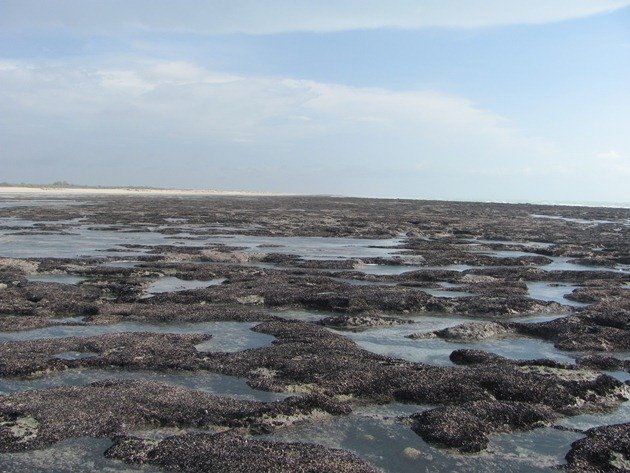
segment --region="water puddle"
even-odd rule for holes
[[[234,352],[252,348],[269,346],[275,337],[250,330],[257,322],[209,322],[197,323],[153,324],[125,322],[111,325],[59,325],[19,332],[0,332],[0,342],[33,340],[49,338],[85,337],[125,332],[141,332],[182,334],[205,333],[212,334],[212,338],[196,346],[199,351],[225,352]]]
[[[106,262],[99,265],[103,267],[114,268],[121,268],[125,269],[130,268],[134,268],[138,266],[142,262],[138,261],[130,261],[123,260],[119,261],[116,261]]]
[[[205,242],[245,248],[247,252],[266,253],[294,254],[308,260],[322,260],[345,259],[379,257],[387,257],[395,255],[402,250],[398,247],[403,242],[399,239],[364,239],[329,237],[293,237],[271,236],[237,235],[223,235],[208,238]]]
[[[427,288],[418,288],[423,292],[425,292],[435,297],[449,298],[470,297],[476,294],[464,291],[454,291],[441,289]]]
[[[590,428],[627,422],[630,418],[630,401],[626,401],[618,408],[605,413],[597,414],[584,414],[559,420],[556,424],[561,426],[583,430],[586,430]]]
[[[67,351],[69,352],[63,352],[52,356],[52,358],[68,361],[73,361],[85,359],[94,358],[99,356],[97,353],[87,352]]]
[[[331,312],[317,311],[310,311],[298,309],[286,309],[288,310],[274,311],[268,311],[267,313],[274,316],[279,317],[286,320],[298,320],[302,322],[318,322],[326,317],[334,315],[338,315]]]
[[[75,285],[87,280],[89,278],[68,274],[35,274],[33,275],[27,275],[26,279],[31,282],[37,282],[56,283],[72,285]]]
[[[542,249],[547,248],[554,246],[554,243],[532,241],[520,242],[522,241],[507,240],[485,239],[476,239],[472,238],[466,240],[474,244],[484,244],[503,245],[518,246],[522,246],[530,248],[538,248]]]
[[[133,227],[116,230],[107,225],[76,225],[70,228],[72,234],[62,233],[41,235],[36,232],[19,235],[11,235],[12,231],[2,226],[21,226],[29,228],[42,223],[10,218],[0,219],[0,256],[19,258],[33,258],[48,257],[65,258],[109,256],[123,255],[128,256],[137,256],[146,254],[146,249],[130,248],[124,245],[138,245],[148,247],[160,245],[194,246],[205,245],[223,245],[242,248],[247,252],[293,254],[308,260],[325,260],[397,256],[400,252],[401,239],[364,239],[329,237],[291,237],[236,234],[195,236],[188,233],[166,234],[156,231],[164,227],[147,228],[150,231],[138,231]]]
[[[164,470],[148,466],[136,467],[127,464],[121,461],[108,459],[103,454],[113,443],[108,439],[85,437],[64,440],[46,449],[15,453],[3,453],[0,457],[0,471],[4,473],[55,473],[102,472],[106,473],[117,472],[124,472],[163,473]]]
[[[576,307],[585,307],[590,304],[573,301],[564,297],[566,295],[571,293],[579,286],[575,285],[554,283],[552,282],[526,282],[528,289],[529,298],[545,301],[556,302],[564,305]]]
[[[367,274],[378,275],[398,275],[413,271],[419,271],[417,270],[427,269],[427,267],[416,265],[389,265],[365,264],[357,266],[354,270],[360,272]]]
[[[0,378],[0,395],[6,395],[29,390],[44,389],[67,386],[80,386],[94,382],[112,379],[142,380],[159,382],[217,395],[264,402],[272,402],[286,398],[289,394],[278,393],[255,390],[248,386],[245,379],[231,376],[200,371],[194,372],[171,372],[108,370],[80,368],[49,373],[45,376],[31,379],[14,379]]]
[[[417,323],[399,326],[367,329],[359,332],[336,331],[351,338],[361,347],[371,352],[386,356],[403,359],[408,361],[445,366],[453,366],[449,358],[452,351],[460,349],[472,349],[481,350],[497,354],[512,359],[528,359],[549,358],[560,362],[573,363],[574,359],[554,347],[551,342],[532,338],[512,336],[508,337],[474,342],[457,342],[438,339],[410,339],[405,336],[420,332],[430,332],[466,323],[471,323],[470,319],[448,316],[440,318],[424,317]]]
[[[396,415],[406,415],[422,411],[425,407],[411,405],[397,413],[395,408],[391,410],[392,417],[387,417],[388,411],[387,405],[359,410],[348,416],[338,417],[313,424],[309,423],[298,424],[278,431],[265,438],[287,442],[296,441],[320,444],[330,448],[338,448],[349,450],[376,467],[386,472],[406,473],[429,472],[482,472],[499,471],[515,473],[555,472],[554,466],[561,463],[571,443],[582,435],[550,429],[540,429],[533,432],[499,436],[491,441],[489,451],[478,455],[459,455],[447,450],[442,450],[429,445],[413,432],[407,423],[396,419]],[[386,412],[385,417],[379,410]]]
[[[566,257],[551,257],[552,263],[539,267],[542,269],[549,271],[596,271],[613,272],[630,273],[630,267],[627,265],[617,265],[614,267],[608,267],[588,265],[569,262],[572,258]]]
[[[628,226],[630,225],[630,219],[612,221],[614,220],[594,219],[586,219],[574,218],[559,216],[551,215],[535,214],[531,214],[531,218],[558,220],[585,225],[589,225],[593,226],[603,224],[614,224]]]
[[[146,290],[143,298],[151,297],[156,294],[206,288],[212,286],[219,285],[226,280],[223,278],[204,281],[200,280],[185,280],[175,277],[162,277],[150,284],[150,285]]]

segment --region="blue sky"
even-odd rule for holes
[[[587,201],[630,202],[630,26],[630,1],[541,1],[359,0],[308,2],[304,0],[258,2],[242,0],[197,2],[64,0],[57,2],[0,0],[0,181],[49,182],[59,180],[102,185],[143,185],[422,198],[529,201]]]

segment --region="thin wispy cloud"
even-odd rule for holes
[[[135,0],[65,0],[58,2],[51,8],[50,2],[39,0],[3,0],[0,4],[0,28],[8,30],[35,28],[61,28],[80,31],[105,32],[112,29],[178,31],[187,31],[210,34],[248,33],[253,34],[268,34],[301,31],[325,32],[358,29],[387,28],[459,27],[466,28],[518,24],[540,24],[577,18],[612,11],[630,4],[628,0],[469,0],[464,2],[457,0],[322,0],[316,2],[308,0],[272,0],[263,2],[252,0],[191,0],[179,2],[164,0],[139,1]]]

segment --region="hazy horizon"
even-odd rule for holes
[[[135,186],[445,200],[622,204],[630,203],[630,93],[630,0],[528,1],[364,1],[310,2],[192,1],[174,4],[167,1],[67,1],[60,2],[0,0],[0,182],[67,182],[93,186]]]

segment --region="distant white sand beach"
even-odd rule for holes
[[[284,193],[257,192],[203,189],[205,190],[193,189],[170,189],[148,188],[136,188],[132,187],[110,188],[70,187],[66,188],[62,187],[48,187],[44,186],[38,187],[32,187],[6,186],[0,188],[0,194],[33,194],[56,195],[124,195],[187,196],[268,196],[295,195]]]

